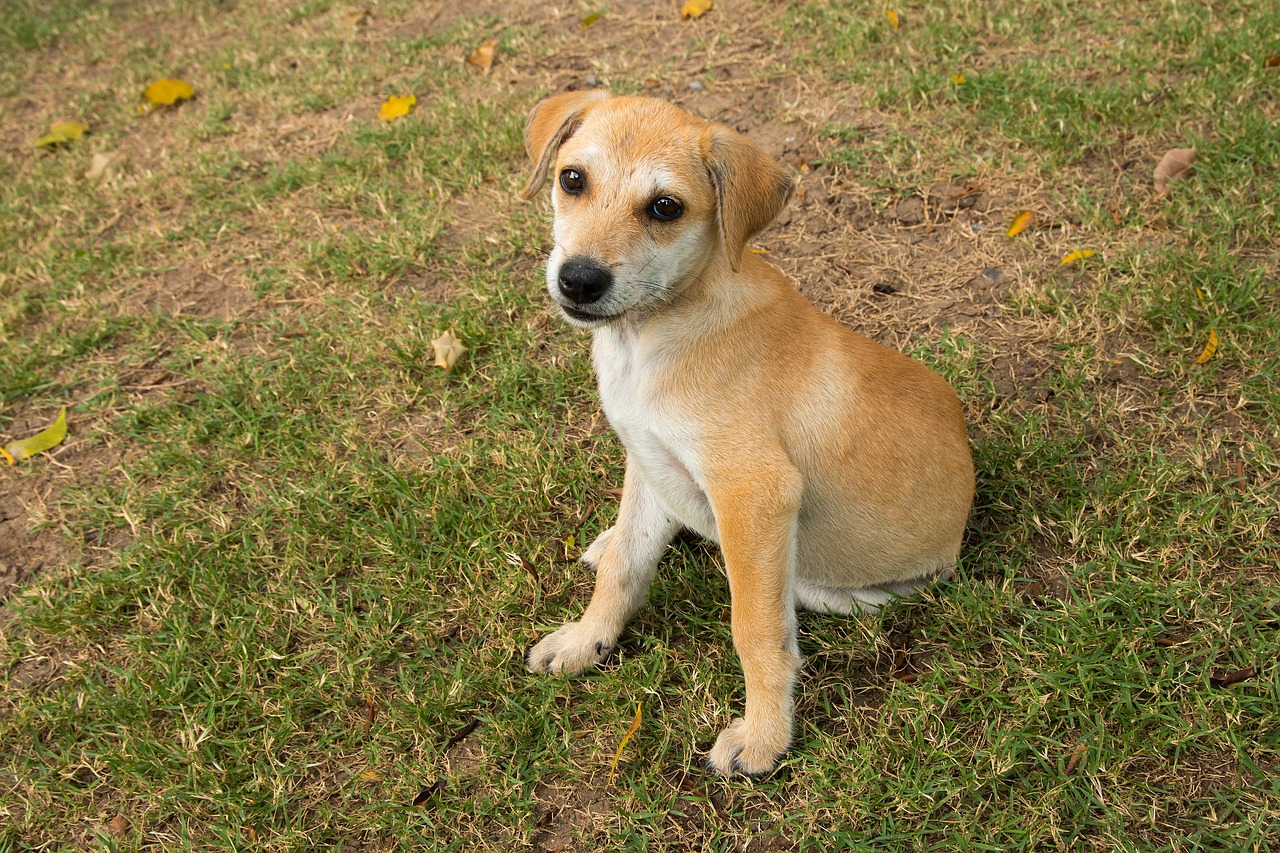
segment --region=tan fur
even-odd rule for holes
[[[536,107],[525,134],[533,169],[528,192],[552,180],[556,244],[548,263],[548,289],[572,323],[594,330],[593,355],[605,412],[628,449],[627,473],[618,520],[583,555],[597,570],[596,591],[583,617],[542,640],[529,654],[531,670],[578,672],[607,657],[629,617],[641,606],[663,550],[681,526],[690,527],[722,545],[732,602],[732,632],[746,680],[746,713],[721,734],[708,759],[714,771],[758,774],[771,770],[791,739],[793,686],[801,663],[796,642],[796,607],[846,613],[879,605],[954,567],[973,496],[974,476],[961,407],[950,387],[931,370],[838,325],[807,302],[777,269],[744,248],[785,206],[793,181],[751,141],[727,128],[707,124],[664,102],[591,93],[557,95]],[[610,271],[613,282],[605,297],[589,304],[574,304],[556,278],[568,260],[584,257]],[[685,213],[672,223],[645,214],[657,193],[681,200]],[[573,196],[558,186],[560,173],[571,167],[585,177],[585,189]]]

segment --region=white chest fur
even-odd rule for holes
[[[663,369],[662,356],[651,343],[648,349],[635,329],[619,325],[596,330],[593,344],[593,357],[603,409],[610,423],[626,447],[629,463],[637,467],[645,482],[680,523],[712,541],[719,541],[714,515],[703,487],[704,480],[699,462],[699,443],[694,419],[688,418],[675,401],[664,399],[658,373]]]

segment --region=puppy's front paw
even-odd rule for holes
[[[603,661],[614,648],[614,638],[606,637],[580,622],[572,622],[566,624],[533,647],[526,658],[529,672],[556,672],[568,674],[577,674]]]
[[[708,757],[708,768],[723,777],[738,774],[757,776],[771,772],[789,744],[791,734],[789,725],[753,726],[745,719],[735,719],[719,736]]]

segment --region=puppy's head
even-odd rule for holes
[[[644,98],[612,98],[600,90],[562,93],[540,102],[530,116],[524,135],[533,169],[523,195],[531,198],[547,181],[551,182],[555,245],[547,263],[547,289],[567,318],[576,325],[592,327],[661,305],[720,261],[737,272],[747,241],[777,216],[792,192],[793,180],[784,170],[754,143],[727,127],[709,124],[666,102]]]

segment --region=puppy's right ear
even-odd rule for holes
[[[567,92],[549,97],[538,103],[529,116],[525,129],[525,144],[533,169],[522,194],[525,199],[531,199],[545,183],[547,173],[561,144],[570,137],[578,125],[582,115],[590,105],[609,97],[609,92],[599,89]]]

